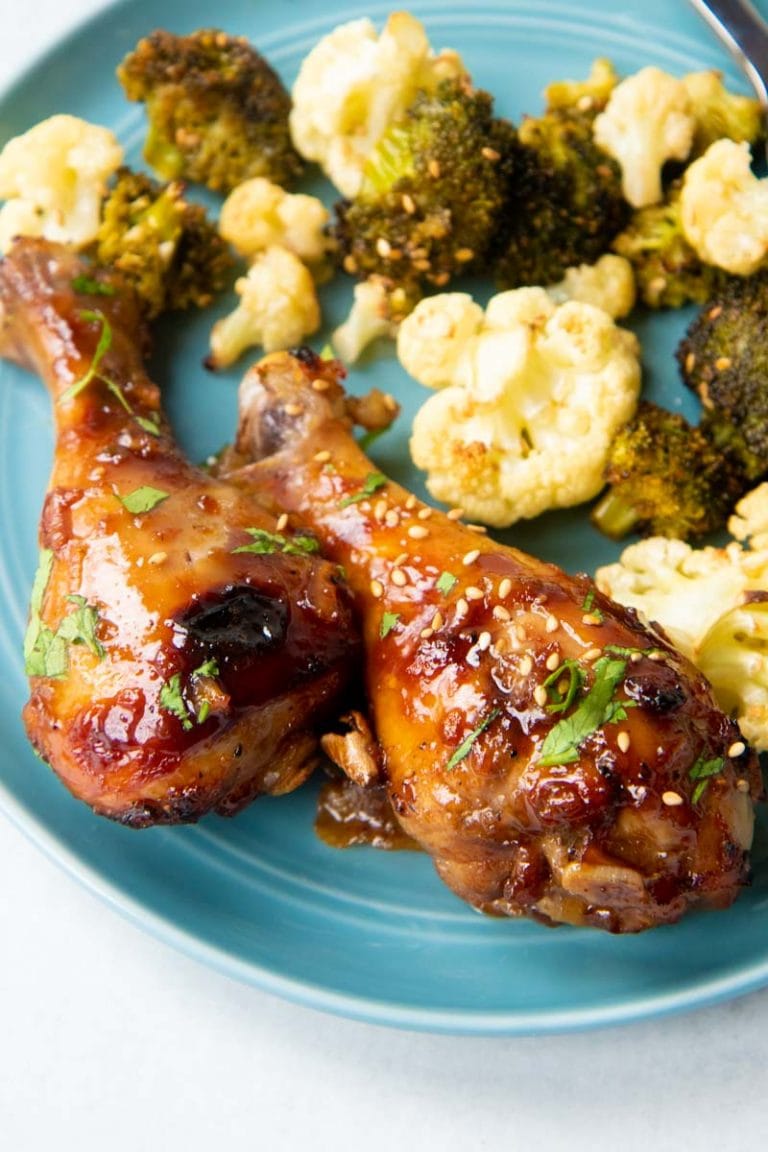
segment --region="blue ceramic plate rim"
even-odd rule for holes
[[[89,864],[65,839],[58,835],[0,779],[0,810],[54,863],[129,921],[192,958],[229,976],[303,1005],[373,1023],[448,1034],[518,1035],[568,1032],[662,1016],[717,1003],[754,990],[768,984],[768,951],[760,961],[742,964],[735,972],[668,993],[641,995],[628,1002],[571,1009],[516,1011],[422,1008],[396,1004],[392,999],[337,992],[307,978],[295,979],[282,974],[271,966],[238,958],[229,950],[175,924],[173,913],[161,914],[133,895],[126,883],[111,882],[103,871]],[[27,62],[22,72],[0,91],[0,107],[11,101],[29,75],[46,66],[83,35],[116,18],[122,10],[130,10],[136,0],[116,0],[99,11],[76,22],[65,34]]]

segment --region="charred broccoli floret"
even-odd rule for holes
[[[429,286],[444,287],[454,275],[480,266],[498,226],[507,198],[508,140],[515,138],[512,127],[492,118],[492,98],[486,93],[472,89],[465,77],[443,81],[434,92],[420,92],[407,112],[385,132],[365,164],[360,192],[355,199],[337,204],[334,230],[343,269],[359,278],[382,277],[389,288],[393,316],[406,315]]]
[[[118,171],[114,185],[103,202],[101,222],[92,255],[98,264],[118,270],[136,291],[147,318],[152,319],[164,311],[208,306],[215,294],[225,286],[233,261],[228,248],[201,207],[185,200],[183,183],[175,181],[162,185],[144,174],[123,168]]]
[[[680,205],[680,184],[674,183],[663,202],[634,211],[627,227],[613,240],[612,249],[630,261],[634,270],[639,297],[648,307],[656,309],[678,308],[690,302],[702,304],[724,285],[728,275],[712,265],[704,264],[685,237],[682,227]]]
[[[500,288],[511,288],[526,285],[548,285],[560,280],[568,267],[593,262],[610,249],[612,239],[626,224],[631,210],[622,195],[620,170],[616,162],[593,142],[592,124],[600,105],[595,99],[571,106],[558,106],[535,118],[525,118],[519,127],[512,199],[505,231],[500,237],[493,268]]]
[[[263,176],[284,185],[299,175],[303,167],[289,137],[290,96],[271,66],[245,39],[206,29],[181,37],[160,29],[140,41],[118,68],[118,77],[130,101],[145,102],[150,126],[144,148],[145,159],[165,180],[182,179],[200,182],[217,191],[228,191],[249,177]]]
[[[676,353],[683,380],[699,397],[704,405],[706,422],[720,442],[739,457],[750,480],[758,479],[768,471],[768,269],[748,278],[733,277],[707,305],[690,326]]]
[[[632,421],[617,435],[611,447],[606,472],[608,488],[592,512],[593,524],[606,535],[618,539],[633,531],[645,535],[659,535],[686,539],[703,536],[723,526],[736,501],[746,489],[748,482],[737,461],[717,448],[704,429],[691,426],[683,417],[644,401]]]

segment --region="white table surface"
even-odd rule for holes
[[[768,991],[689,1015],[599,1032],[540,1039],[460,1039],[403,1033],[320,1015],[231,982],[144,935],[94,899],[40,854],[9,822],[0,816],[0,1145],[5,1152],[105,1152],[224,1150],[374,1152],[399,1148],[551,1152],[601,1148],[744,1152],[768,1133]],[[104,4],[98,0],[1,0],[0,86],[65,29]]]

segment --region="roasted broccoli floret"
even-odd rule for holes
[[[103,201],[101,222],[92,254],[98,264],[117,269],[136,291],[147,318],[152,319],[164,311],[208,306],[215,294],[225,286],[233,261],[227,246],[207,218],[203,208],[185,200],[183,183],[175,181],[162,185],[144,174],[123,168],[118,171],[114,186]]]
[[[538,118],[526,117],[519,126],[513,193],[505,234],[501,234],[493,267],[499,287],[508,288],[526,285],[547,285],[560,281],[567,267],[593,262],[610,248],[612,239],[626,224],[631,211],[621,192],[621,174],[617,163],[594,143],[592,125],[600,104],[593,100],[570,106],[555,107]]]
[[[547,111],[565,108],[599,111],[605,107],[613,90],[620,80],[611,61],[605,58],[597,58],[593,62],[589,76],[584,80],[566,80],[551,82],[544,91]]]
[[[615,438],[610,451],[606,472],[607,490],[593,510],[592,519],[598,529],[616,540],[633,531],[645,535],[658,535],[685,539],[703,536],[723,526],[736,501],[747,488],[747,480],[736,459],[718,449],[704,430],[690,425],[683,417],[648,402],[642,402],[634,418]]]
[[[715,69],[685,75],[682,80],[694,112],[696,122],[691,159],[704,154],[712,143],[723,138],[738,142],[745,141],[754,147],[765,137],[765,119],[763,107],[757,98],[729,92],[724,85],[721,73]]]
[[[393,319],[410,311],[428,286],[444,287],[454,275],[480,266],[505,208],[508,185],[506,141],[515,137],[512,127],[492,118],[492,97],[471,87],[466,78],[444,80],[433,93],[420,92],[409,109],[384,134],[366,161],[360,190],[355,199],[337,204],[334,232],[343,269],[363,280],[372,275],[382,277],[389,287]]]
[[[728,275],[712,265],[704,264],[686,238],[682,228],[680,204],[680,186],[678,181],[670,187],[665,201],[634,211],[627,227],[613,240],[612,249],[630,261],[634,270],[639,298],[652,309],[679,308],[688,303],[703,304],[724,285]]]
[[[718,441],[739,457],[749,480],[759,479],[768,471],[768,269],[748,278],[731,277],[721,292],[712,299],[690,326],[677,351],[677,357],[683,380],[700,398],[705,409],[705,421]]]
[[[118,76],[129,99],[145,103],[150,124],[144,148],[145,159],[165,180],[182,179],[200,182],[217,191],[228,191],[249,177],[264,176],[279,184],[287,184],[301,173],[302,164],[292,144],[288,126],[291,98],[269,63],[243,37],[231,37],[219,31],[206,29],[181,37],[160,29],[142,40],[118,67]]]

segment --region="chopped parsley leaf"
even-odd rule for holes
[[[193,677],[208,678],[217,678],[220,674],[218,664],[216,658],[209,658],[202,664],[191,672]]]
[[[690,780],[697,781],[690,801],[694,804],[700,800],[707,788],[711,778],[721,773],[726,762],[723,757],[718,757],[707,760],[700,756],[689,771]]]
[[[367,499],[388,483],[387,477],[383,474],[379,472],[372,472],[367,475],[359,492],[344,498],[339,502],[339,507],[344,508]]]
[[[594,608],[595,588],[590,588],[585,596],[581,606],[584,612],[591,615],[599,622],[603,622],[603,614],[599,608]]]
[[[101,325],[96,349],[89,367],[82,377],[67,388],[59,398],[59,402],[64,402],[75,397],[81,392],[95,379],[100,377],[99,369],[102,361],[112,343],[112,328],[102,312],[94,310],[80,310],[79,315],[83,320],[100,323]]]
[[[204,724],[210,712],[210,702],[207,700],[203,700],[198,710],[196,718],[198,724]]]
[[[400,617],[399,613],[384,612],[382,616],[380,627],[380,637],[383,639],[393,630],[399,621]]]
[[[96,635],[99,617],[96,609],[88,604],[84,597],[72,594],[66,598],[76,606],[75,610],[66,615],[55,632],[41,621],[40,610],[52,568],[53,553],[47,549],[41,551],[39,563],[32,590],[30,606],[30,617],[24,640],[24,662],[26,675],[58,679],[65,678],[69,667],[69,645],[82,644],[101,660],[105,654],[104,649]]]
[[[446,771],[451,771],[468,756],[473,746],[479,737],[500,714],[501,710],[495,707],[488,715],[465,739],[459,746],[450,758],[446,766]]]
[[[97,280],[84,274],[75,277],[71,282],[71,286],[75,292],[82,294],[95,295],[110,297],[115,295],[115,289],[111,284]]]
[[[178,719],[181,723],[184,730],[190,730],[192,726],[192,721],[189,716],[186,703],[182,694],[180,673],[175,673],[170,680],[162,685],[159,698],[160,706]]]
[[[583,684],[585,675],[582,666],[576,661],[572,659],[566,659],[553,673],[544,680],[543,685],[547,692],[549,701],[546,706],[548,711],[554,713],[566,711],[570,707]],[[566,675],[569,679],[564,689],[560,687]]]
[[[458,578],[449,572],[443,571],[437,581],[436,586],[437,590],[443,595],[448,595],[458,582]]]
[[[150,486],[141,486],[125,496],[115,493],[121,504],[133,515],[142,515],[152,510],[169,497],[169,493]]]
[[[626,713],[627,702],[617,703],[614,699],[615,690],[623,681],[626,669],[626,660],[602,656],[593,665],[594,679],[591,687],[570,715],[562,719],[549,731],[542,744],[538,763],[543,767],[565,764],[578,760],[580,747],[587,738],[605,724],[614,722]]]
[[[252,537],[252,542],[234,549],[232,554],[246,553],[262,555],[278,553],[297,555],[307,555],[319,552],[319,543],[314,537],[305,535],[298,535],[290,537],[256,528],[245,528],[246,533]]]

